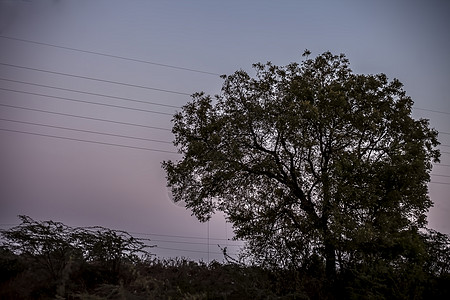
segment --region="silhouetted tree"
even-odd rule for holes
[[[323,261],[326,276],[332,283],[338,270],[356,272],[374,265],[381,270],[399,269],[421,256],[425,249],[418,231],[426,225],[426,214],[432,203],[426,193],[433,161],[438,163],[437,131],[430,128],[428,120],[411,118],[413,101],[408,97],[397,79],[389,81],[386,75],[359,75],[351,72],[347,57],[326,52],[314,58],[306,58],[301,64],[293,63],[283,67],[267,64],[255,64],[256,74],[254,78],[241,70],[229,76],[225,76],[221,94],[213,97],[200,92],[173,117],[174,142],[183,156],[180,161],[166,161],[162,164],[175,201],[183,201],[199,220],[205,221],[217,210],[224,212],[233,225],[236,237],[248,241],[247,249],[253,260],[263,265],[299,268],[308,266],[312,257],[316,266]]]
[[[145,243],[149,239],[135,238],[126,232],[99,227],[79,227],[73,228],[56,221],[36,221],[27,216],[19,216],[22,222],[21,224],[6,230],[0,230],[2,241],[0,248],[2,256],[0,269],[9,269],[11,264],[20,267],[24,264],[34,274],[39,275],[40,279],[46,281],[51,288],[57,288],[57,294],[64,297],[65,286],[73,272],[84,273],[87,277],[91,272],[98,273],[101,281],[115,283],[119,278],[124,265],[134,263],[149,255],[145,248],[152,247]],[[14,256],[19,259],[20,265],[13,260]]]
[[[58,279],[61,275],[64,269],[70,260],[75,260],[83,258],[82,250],[77,246],[75,241],[72,236],[73,232],[71,228],[59,222],[49,221],[40,222],[34,220],[27,216],[19,216],[22,222],[21,224],[10,229],[0,231],[3,241],[2,247],[30,261],[34,262],[34,268],[41,268],[46,271],[52,279]]]

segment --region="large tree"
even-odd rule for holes
[[[234,226],[236,237],[245,239],[253,259],[262,264],[273,264],[285,267],[298,267],[317,260],[324,260],[326,273],[329,279],[334,279],[337,269],[349,268],[363,261],[386,261],[391,266],[393,260],[403,261],[420,250],[418,231],[426,225],[426,214],[432,203],[426,193],[433,161],[437,162],[439,157],[437,131],[430,128],[427,119],[414,120],[411,116],[413,101],[406,94],[398,80],[389,81],[385,74],[371,75],[354,74],[349,67],[349,60],[343,55],[334,55],[328,52],[311,59],[305,50],[305,58],[300,64],[294,63],[281,67],[270,64],[255,64],[256,76],[252,77],[242,69],[225,78],[221,94],[213,97],[200,92],[173,117],[174,142],[183,156],[180,161],[167,161],[163,164],[175,201],[183,201],[198,219],[205,221],[217,210],[223,211]]]

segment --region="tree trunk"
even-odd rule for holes
[[[324,165],[322,168],[323,195],[323,209],[321,219],[321,225],[323,232],[324,245],[325,247],[324,252],[326,263],[326,270],[325,268],[327,279],[332,285],[336,277],[336,252],[335,246],[333,242],[332,235],[328,226],[328,222],[331,209],[331,205],[330,182],[329,175],[327,171],[328,159],[329,161],[328,155],[324,155]]]
[[[332,283],[333,283],[336,277],[336,259],[335,246],[331,243],[329,241],[325,241],[325,250],[326,268],[325,266],[326,275],[327,279]]]

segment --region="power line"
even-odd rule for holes
[[[432,176],[442,177],[446,177],[450,178],[450,175],[446,175],[434,174],[429,174]]]
[[[149,233],[131,232],[129,233],[131,234],[149,236],[154,236],[165,237],[176,238],[193,239],[206,240],[207,238],[205,237],[188,236],[178,235],[171,235],[163,234]],[[226,241],[229,239],[219,238],[209,238],[211,240]]]
[[[197,69],[183,67],[172,65],[160,63],[139,59],[131,58],[99,52],[87,50],[80,49],[71,47],[56,45],[54,44],[35,41],[24,39],[7,36],[0,35],[0,38],[6,39],[28,43],[56,48],[83,53],[91,54],[123,60],[131,61],[136,62],[153,65],[170,68],[187,71],[194,72],[216,76],[221,76],[221,74],[213,72],[205,71]],[[419,110],[450,115],[450,113],[442,111],[427,109],[413,106],[414,109]]]
[[[24,131],[1,128],[0,129],[1,131],[5,131],[10,132],[26,134],[45,137],[68,140],[79,142],[91,143],[104,145],[109,146],[114,146],[118,147],[135,149],[142,150],[157,152],[176,154],[178,154],[178,152],[163,150],[148,148],[131,146],[112,143],[108,143],[95,141],[91,141],[87,140],[72,138],[57,136],[45,134],[35,133]]]
[[[0,90],[31,95],[51,98],[64,100],[65,101],[70,101],[74,102],[91,104],[96,105],[124,109],[151,113],[165,115],[173,116],[173,113],[168,113],[144,109],[132,108],[124,106],[108,104],[76,99],[65,97],[56,96],[32,92],[22,91],[5,88],[0,88]],[[99,94],[95,94],[86,92],[71,90],[71,91],[88,94],[96,95],[106,97],[115,98],[132,101],[136,101],[145,103],[149,104],[153,104],[155,103],[150,103],[142,101],[125,98],[110,96]],[[31,83],[21,82],[22,83],[33,85],[42,86],[44,85],[40,85]],[[46,87],[64,90],[67,89],[57,88],[58,87],[45,86]],[[439,131],[440,134],[450,135],[450,133]],[[440,153],[450,154],[450,152],[440,151]],[[0,78],[0,80],[15,81],[11,80]],[[169,106],[170,105],[159,104],[155,104],[157,105]],[[441,146],[450,147],[449,145],[439,145]],[[0,104],[0,105],[7,106],[7,105]],[[20,82],[19,80],[15,82]],[[18,106],[14,108],[19,108]],[[22,109],[27,109],[26,107]]]
[[[2,106],[20,109],[35,111],[66,116],[102,121],[122,124],[142,127],[146,127],[155,129],[164,130],[170,131],[170,129],[158,127],[154,127],[141,125],[137,124],[127,123],[101,119],[68,114],[53,112],[44,110],[14,106],[12,105],[0,104]],[[120,106],[98,103],[61,97],[40,94],[0,88],[0,90],[10,91],[15,92],[28,94],[59,99],[87,103],[113,107],[134,110],[160,114],[171,115],[168,113],[158,112],[147,110],[137,109]],[[52,127],[62,129],[78,131],[82,131],[90,133],[102,134],[106,135],[110,135],[115,136],[112,134],[102,133],[98,132],[73,129],[64,127],[59,127],[53,126],[34,123],[28,123],[28,124],[41,126]],[[27,122],[11,120],[7,119],[2,119],[7,121],[23,123],[27,123]],[[116,135],[117,137],[134,138],[131,137]],[[450,152],[441,151],[439,153],[450,154]],[[441,165],[442,166],[450,166],[448,165]],[[135,139],[141,139],[140,137]],[[143,140],[148,140],[147,138]],[[171,143],[170,141],[166,143]]]
[[[41,87],[49,88],[59,90],[79,93],[88,95],[104,97],[108,98],[128,101],[147,104],[173,108],[182,108],[179,106],[159,103],[140,100],[130,98],[108,95],[83,91],[71,89],[52,86],[46,85],[27,82],[23,81],[15,80],[4,78],[0,78],[0,80],[11,82],[24,84]]]
[[[437,113],[446,114],[450,115],[450,113],[448,112],[434,110],[421,108],[413,106],[414,109],[419,110],[431,112]]]
[[[50,125],[38,123],[23,121],[14,120],[2,118],[0,118],[1,121],[6,121],[24,124],[33,125],[51,128],[67,130],[79,132],[90,133],[102,135],[109,136],[124,138],[139,140],[154,142],[170,144],[172,144],[172,142],[153,139],[142,138],[123,135],[114,134],[87,130],[77,129],[65,127]]]
[[[195,242],[181,241],[165,240],[151,239],[148,241],[152,242],[173,243],[183,244],[200,245],[217,245],[214,243],[215,244],[210,244],[203,242]],[[164,235],[162,234],[146,234],[140,233],[126,232],[133,235],[153,235],[165,237],[176,237],[186,239],[206,239],[204,238],[185,236]],[[230,244],[228,240],[229,239],[209,238],[212,240],[228,241],[226,246],[235,247],[240,247],[244,245],[242,244]],[[0,224],[0,227],[5,227],[18,226],[21,224]],[[179,249],[177,250],[181,250],[183,249]]]
[[[136,62],[142,63],[164,67],[193,72],[211,75],[216,76],[221,76],[221,74],[212,72],[189,68],[182,67],[154,62],[145,60],[124,57],[122,56],[107,54],[99,52],[92,51],[75,48],[47,43],[40,42],[23,39],[6,36],[0,36],[0,38],[35,44],[45,46],[84,53],[96,55],[118,59]],[[445,112],[441,111],[427,109],[416,107],[414,105],[414,109],[425,111],[433,112],[435,113],[450,114],[449,112]]]
[[[136,62],[170,68],[186,71],[199,73],[216,76],[220,76],[221,74],[191,68],[187,68],[173,65],[159,63],[143,60],[114,55],[97,52],[69,47],[56,45],[53,44],[34,41],[23,39],[16,38],[5,36],[0,36],[0,38],[35,44],[62,49],[79,52],[97,55],[107,57],[124,60]]]
[[[155,236],[162,237],[175,238],[201,240],[205,240],[208,238],[204,237],[193,236],[183,235],[170,235],[166,234],[148,233],[136,232],[132,232],[121,230],[114,229],[112,230],[119,231],[123,231],[131,235],[136,236],[142,235],[147,236]],[[207,243],[201,242],[188,242],[182,241],[162,240],[158,240],[150,239],[150,241],[167,242],[182,243],[191,244],[195,244],[208,245]],[[0,227],[11,226],[18,226],[22,224],[17,223],[1,223]],[[211,238],[211,237],[208,239],[212,240],[221,241],[225,241],[230,242],[230,239],[222,238]],[[243,244],[227,244],[230,246],[243,246]],[[214,244],[208,244],[211,245],[216,245]]]
[[[97,118],[82,116],[76,115],[57,112],[50,111],[38,109],[26,107],[17,106],[5,104],[0,104],[0,106],[8,107],[13,108],[31,111],[33,111],[51,114],[65,116],[98,121],[113,123],[117,124],[133,126],[147,128],[160,130],[167,131],[171,131],[171,129],[160,127],[150,126],[124,122],[110,120]]]
[[[32,92],[22,91],[4,88],[0,88],[0,90],[12,92],[25,94],[29,95],[38,96],[62,100],[67,101],[82,103],[97,105],[130,110],[137,111],[152,113],[157,114],[173,116],[173,113],[168,113],[150,110],[134,108],[123,106],[110,104],[100,103],[89,101],[70,98],[43,94]]]
[[[450,183],[439,182],[435,182],[431,181],[429,183],[435,184],[450,185]]]
[[[155,242],[172,243],[184,244],[201,245],[216,245],[210,243],[210,244],[203,242],[196,242],[178,241],[160,240],[154,239],[150,239],[151,242]],[[227,246],[239,247],[243,245],[233,244],[227,244]]]
[[[150,126],[124,122],[115,121],[97,118],[88,117],[70,114],[61,113],[59,112],[55,112],[44,110],[18,106],[3,104],[0,103],[0,106],[26,110],[46,113],[58,115],[67,116],[78,118],[93,120],[98,121],[107,122],[125,125],[141,127],[161,130],[170,131],[170,129],[166,128]],[[31,125],[35,125],[48,127],[52,127],[62,129],[77,131],[91,133],[107,135],[136,139],[140,139],[152,141],[156,141],[158,140],[152,140],[140,138],[103,133],[93,131],[81,130],[70,128],[41,124],[22,121],[19,121],[7,119],[2,119],[7,121],[23,123],[27,123]],[[435,164],[435,166],[441,166],[450,167],[450,165],[442,164]],[[450,152],[441,151],[441,153],[450,154]],[[1,130],[9,131],[5,129],[1,129]],[[157,141],[159,142],[165,142],[167,141]],[[142,148],[136,147],[140,150]],[[55,137],[57,136],[48,136],[51,137]],[[64,137],[56,137],[58,138],[62,138]],[[176,153],[175,151],[170,153]],[[26,133],[25,131],[21,133]]]
[[[174,248],[160,247],[156,245],[156,249],[170,250],[177,251],[187,252],[200,253],[217,254],[224,254],[221,252],[213,252],[209,251],[193,250],[182,249]],[[229,254],[232,255],[236,255],[234,254]]]
[[[33,92],[20,91],[6,88],[0,88],[0,90],[26,94],[45,97],[59,99],[68,101],[98,105],[144,112],[173,116],[173,113],[168,113],[142,109],[132,108],[124,106],[100,103],[89,101],[70,98],[37,93]],[[36,86],[50,88],[54,89],[74,92],[91,95],[111,98],[129,101],[163,106],[177,108],[181,108],[180,106],[176,106],[144,101],[133,99],[88,92],[45,85],[3,78],[0,78],[0,80],[19,83]],[[191,94],[180,92],[154,88],[111,81],[100,79],[81,76],[44,70],[2,63],[0,65],[4,65],[19,68],[21,68],[67,76],[105,82],[122,85],[167,92],[187,95]],[[450,135],[448,132],[438,131],[439,134]],[[450,152],[441,151],[441,153],[450,154]],[[450,147],[447,145],[440,145],[443,146]],[[439,112],[438,110],[433,112]]]
[[[176,251],[187,252],[198,253],[202,253],[207,254],[205,253],[214,254],[223,254],[223,252],[208,251],[184,249],[179,248],[165,247],[161,247],[158,245],[154,245],[153,251],[156,249],[158,249]],[[185,244],[199,245],[203,245],[208,246],[215,245],[217,244],[210,244],[199,242],[174,241],[161,240],[157,240],[151,239],[150,242],[174,243]],[[240,247],[244,245],[231,244],[227,244],[226,247]],[[0,224],[0,226],[17,226],[20,224]],[[227,250],[227,254],[232,255],[237,255],[237,253],[232,253],[228,251]],[[180,237],[186,238],[190,238],[191,237],[187,237],[179,236]],[[127,233],[132,234],[134,233],[127,232]],[[160,235],[163,236],[168,236],[166,235]]]
[[[122,122],[115,121],[88,117],[69,114],[60,113],[37,109],[16,106],[3,104],[0,104],[0,106],[8,107],[27,110],[59,115],[74,117],[93,120],[100,121],[108,122],[127,125],[170,131],[170,129],[158,127],[148,126],[138,124]],[[172,142],[165,141],[134,137],[105,133],[93,131],[77,129],[37,123],[22,121],[0,118],[1,120],[20,123],[60,129],[83,132],[104,135],[120,137],[134,139],[150,141],[165,143],[170,143]],[[0,130],[38,135],[51,137],[72,140],[77,140],[63,137],[39,134],[11,130],[5,129],[0,129]],[[151,149],[114,144],[110,145],[117,146],[128,147],[145,150],[151,150]],[[85,142],[99,143],[101,142],[97,142],[82,140],[78,140]],[[440,164],[435,164],[438,166],[450,166],[450,165]],[[441,153],[450,154],[450,152],[441,151]],[[440,175],[430,174],[436,176],[447,176],[445,175]],[[171,153],[178,153],[176,152],[168,152]],[[103,144],[107,145],[107,143],[101,143]],[[166,150],[161,152],[167,152]]]
[[[437,163],[432,166],[436,166],[449,167],[450,167],[450,165],[446,164]]]
[[[0,65],[23,69],[36,71],[59,75],[96,81],[114,84],[145,89],[177,94],[191,96],[191,94],[183,92],[176,91],[156,88],[119,82],[84,76],[52,71],[35,68],[20,66],[12,64],[2,63],[0,61]],[[67,89],[55,87],[36,84],[12,80],[8,79],[0,78],[2,80],[10,81],[39,86],[57,89],[70,91],[88,94],[121,99],[131,101],[141,102],[148,103],[148,102],[131,99],[104,95]],[[430,111],[438,113],[450,114],[450,113],[420,108],[415,107],[415,109]],[[450,133],[446,132],[439,131],[440,134],[450,135]],[[167,105],[156,103],[151,103],[157,105],[162,105],[167,106]],[[174,106],[178,109],[179,107]]]
[[[52,74],[59,75],[76,78],[95,81],[113,84],[143,89],[156,91],[169,93],[181,95],[185,95],[189,96],[192,94],[187,93],[164,89],[149,87],[141,85],[137,85],[128,83],[124,83],[115,81],[108,80],[96,78],[84,76],[65,73],[34,68],[4,63],[0,62],[0,65],[17,68]]]

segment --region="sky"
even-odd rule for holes
[[[73,226],[101,226],[128,231],[139,237],[150,238],[158,247],[150,251],[161,257],[180,257],[222,261],[219,245],[234,255],[243,242],[229,240],[232,236],[232,228],[220,214],[207,223],[200,223],[184,208],[173,204],[169,197],[161,161],[181,159],[172,143],[171,116],[191,99],[189,95],[200,90],[212,95],[220,93],[222,81],[218,75],[230,74],[242,68],[252,74],[252,63],[270,61],[277,65],[300,62],[303,51],[308,48],[314,57],[328,50],[336,54],[345,53],[355,73],[371,74],[384,73],[391,79],[398,78],[414,102],[413,117],[430,119],[431,126],[440,132],[441,163],[433,167],[429,195],[434,204],[428,215],[431,228],[450,234],[450,56],[450,1],[416,1],[387,0],[369,1],[238,1],[51,0],[0,0],[0,227],[4,228],[20,222],[16,215],[27,215],[36,220],[54,220]]]

